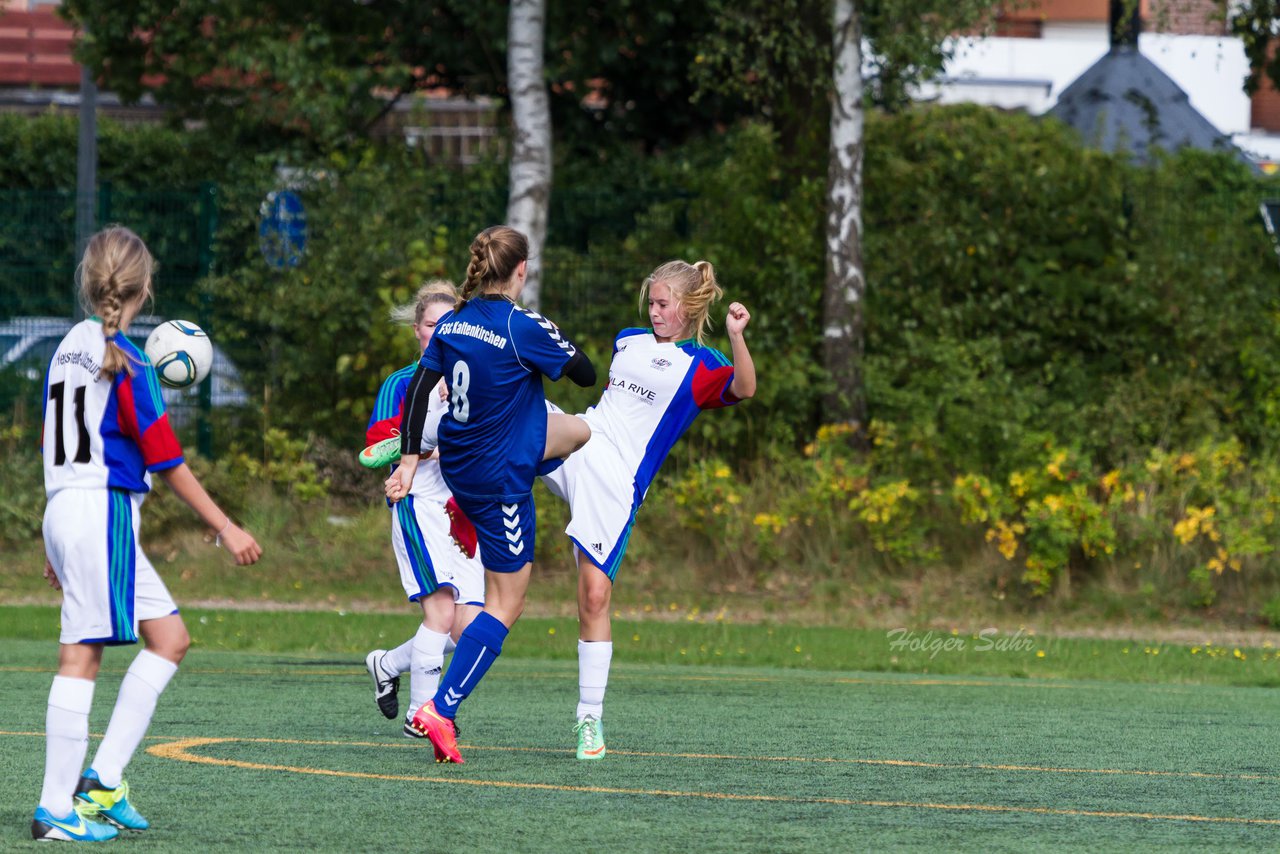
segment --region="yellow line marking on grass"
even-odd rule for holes
[[[1260,781],[1280,781],[1280,775],[1218,773],[1214,772],[1152,770],[1146,769],[1076,768],[1013,764],[965,763],[943,763],[912,760],[827,757],[771,756],[704,753],[639,751],[611,748],[610,754],[646,758],[830,764],[841,764],[886,767],[921,768],[941,770],[973,770],[1062,774],[1181,778],[1188,779]],[[420,742],[385,742],[288,739],[255,737],[219,737],[209,743],[232,742],[310,746],[358,747],[420,750]],[[465,749],[476,751],[495,752],[562,754],[571,751],[561,748],[462,744]],[[20,732],[0,730],[0,736],[19,736],[43,738],[44,732]],[[175,741],[174,736],[148,735],[146,740],[157,740],[167,743]],[[101,734],[91,733],[92,738],[102,738]]]
[[[172,760],[251,770],[276,771],[311,775],[394,781],[435,783],[480,787],[565,792],[695,798],[713,800],[921,809],[968,812],[1017,813],[1043,815],[1178,821],[1206,823],[1280,825],[1280,819],[1071,809],[983,804],[954,804],[927,802],[862,800],[828,797],[815,797],[587,786],[399,775],[271,764],[203,756],[190,752],[195,748],[219,744],[244,742],[315,743],[289,740],[194,737],[152,746],[146,750],[151,755]]]

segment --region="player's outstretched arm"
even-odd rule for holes
[[[386,496],[393,501],[398,501],[409,493],[417,469],[431,396],[443,376],[441,372],[427,368],[419,364],[406,391],[400,429],[402,454],[399,467],[385,483]]]
[[[730,341],[734,373],[734,377],[729,390],[740,401],[754,396],[757,387],[756,374],[754,363],[746,343],[744,332],[750,320],[750,314],[741,303],[734,302],[729,307],[726,319],[726,329]]]
[[[220,509],[204,489],[188,466],[182,463],[160,473],[175,494],[191,507],[206,525],[216,532],[219,545],[224,545],[234,557],[238,565],[251,565],[261,557],[262,549],[253,537],[233,522],[227,514]]]

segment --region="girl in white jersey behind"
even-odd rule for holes
[[[140,509],[154,472],[160,474],[242,566],[256,562],[262,553],[258,543],[217,507],[188,468],[166,416],[154,367],[123,332],[151,295],[153,259],[140,237],[124,227],[111,227],[91,237],[77,272],[81,301],[94,316],[72,327],[51,358],[45,382],[42,449],[47,502],[43,523],[47,580],[63,592],[59,664],[49,695],[46,720],[46,765],[40,800],[31,827],[33,839],[101,841],[116,837],[119,828],[142,831],[149,825],[132,804],[122,773],[147,731],[158,699],[187,651],[191,640],[172,598],[138,543]],[[88,718],[104,645],[135,644],[140,634],[145,644],[123,678],[110,722],[91,766],[81,774],[88,743]]]
[[[578,759],[602,759],[606,751],[601,718],[612,653],[610,609],[612,586],[639,509],[658,470],[673,446],[702,410],[729,406],[755,395],[756,371],[743,334],[751,315],[741,303],[730,304],[725,323],[732,351],[732,362],[702,342],[710,323],[711,306],[723,295],[711,264],[703,260],[692,264],[677,260],[659,266],[642,284],[640,301],[652,324],[652,329],[625,329],[616,336],[608,383],[600,401],[581,416],[591,426],[591,439],[560,468],[542,478],[552,491],[570,504],[571,519],[566,532],[574,543],[578,571],[580,701],[577,708]]]

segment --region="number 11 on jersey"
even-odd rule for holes
[[[74,463],[88,463],[91,458],[91,442],[85,419],[85,408],[86,386],[76,386],[73,392],[73,403],[74,417],[77,435],[77,448]],[[54,402],[55,414],[55,446],[54,465],[62,465],[67,461],[63,435],[64,402],[65,382],[57,382],[49,385],[49,399]]]

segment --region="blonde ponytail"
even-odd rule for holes
[[[420,286],[412,302],[392,308],[390,312],[390,319],[396,323],[406,325],[420,325],[428,306],[437,303],[446,304],[457,307],[458,289],[452,282],[442,279],[433,279]]]
[[[686,321],[697,343],[701,346],[711,325],[710,309],[724,294],[716,279],[714,269],[710,262],[703,260],[690,264],[681,260],[674,260],[661,265],[646,278],[641,288],[640,299],[641,312],[645,312],[648,295],[653,285],[661,282],[669,286],[673,298],[679,303],[682,316]]]

